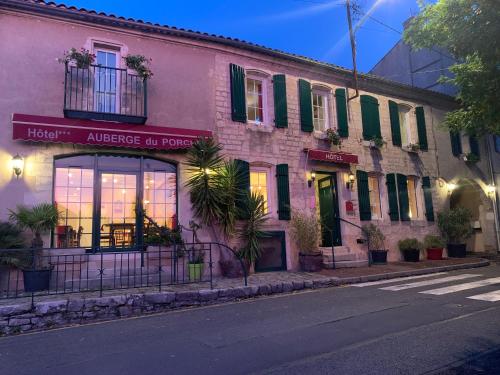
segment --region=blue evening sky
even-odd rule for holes
[[[352,64],[344,0],[170,0],[107,0],[65,0],[65,4],[152,22],[220,35],[232,37],[350,68]],[[393,46],[402,36],[389,28],[402,32],[403,21],[418,11],[417,0],[359,0],[362,10],[377,20],[382,22],[385,26],[367,17],[355,19],[359,24],[356,34],[358,70],[368,72]]]

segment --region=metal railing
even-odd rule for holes
[[[147,80],[135,74],[128,73],[127,69],[107,67],[99,65],[92,65],[83,69],[66,62],[65,71],[64,112],[66,117],[75,118],[117,121],[144,124],[147,118]]]

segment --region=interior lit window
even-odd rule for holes
[[[378,176],[370,175],[369,174],[368,179],[369,194],[372,217],[372,219],[378,219],[382,217],[381,204],[380,195],[379,180]]]
[[[411,143],[410,131],[409,120],[409,108],[406,106],[402,105],[398,105],[399,113],[400,132],[402,145],[405,146]]]
[[[265,211],[267,213],[269,209],[268,204],[268,190],[267,171],[251,170],[250,173],[250,187],[251,191],[263,196],[264,201]]]
[[[312,96],[313,118],[314,130],[319,131],[324,131],[328,128],[327,123],[327,97],[326,93],[318,92],[313,91]]]
[[[246,93],[247,113],[247,117],[249,122],[260,123],[264,122],[263,105],[263,81],[253,78],[246,78]]]
[[[158,224],[172,229],[177,226],[176,213],[176,176],[174,172],[154,171],[144,173],[144,186],[143,201],[146,212]]]
[[[94,181],[94,174],[92,169],[74,168],[65,168],[56,168],[55,175],[55,182],[54,201],[60,213],[60,218],[55,230],[55,247],[60,248],[83,247],[91,246],[92,238],[93,203]]]
[[[417,204],[416,187],[416,179],[415,177],[411,177],[409,176],[407,180],[408,191],[409,207],[409,211],[410,209],[409,215],[410,219],[414,219],[418,218],[418,208]]]

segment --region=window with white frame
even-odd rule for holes
[[[255,193],[262,196],[264,200],[264,208],[266,213],[270,212],[269,211],[269,169],[265,168],[251,167],[250,170],[250,186],[251,192]]]
[[[317,90],[313,90],[312,95],[313,122],[314,126],[314,130],[322,132],[329,128],[328,123],[328,95],[325,91]]]
[[[378,219],[382,218],[381,201],[380,197],[380,193],[379,176],[375,175],[368,175],[368,184],[369,192],[370,204],[372,219]]]
[[[405,146],[411,143],[411,133],[409,117],[410,109],[408,106],[404,105],[398,105],[399,119],[401,139],[401,143],[404,147]]]
[[[419,212],[418,213],[417,192],[417,178],[412,176],[408,176],[407,181],[408,198],[409,206],[409,216],[410,220],[414,220],[418,218]]]
[[[246,95],[247,117],[248,121],[254,123],[264,123],[264,110],[265,96],[264,91],[265,87],[265,83],[263,79],[251,75],[246,78]]]
[[[95,69],[94,83],[95,109],[97,112],[116,113],[119,106],[119,95],[118,91],[120,79],[120,70],[116,69],[119,67],[120,59],[119,52],[116,50],[107,49],[100,47],[96,47],[95,50],[96,60],[95,64],[97,65]]]

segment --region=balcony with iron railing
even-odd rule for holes
[[[147,119],[147,80],[123,68],[116,68],[99,65],[91,65],[85,68],[80,68],[66,62],[65,69],[64,116],[68,118],[112,121],[136,124],[144,124]]]

